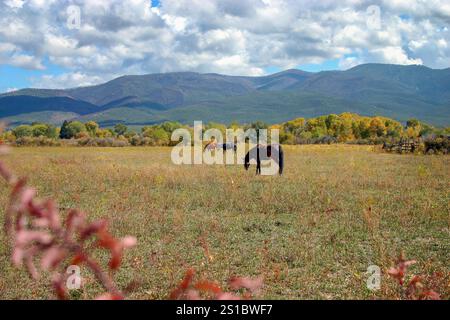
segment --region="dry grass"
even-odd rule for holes
[[[406,256],[419,262],[410,270],[415,273],[441,274],[437,289],[445,298],[449,298],[450,284],[450,158],[446,156],[423,156],[384,154],[364,146],[286,146],[286,168],[284,177],[254,177],[254,165],[249,173],[239,166],[173,166],[170,161],[170,148],[17,148],[4,161],[16,172],[29,177],[30,184],[37,187],[40,197],[54,197],[63,208],[79,208],[88,212],[91,218],[110,217],[112,230],[117,236],[136,235],[139,245],[126,254],[124,266],[116,276],[122,288],[134,280],[138,283],[130,298],[147,299],[166,298],[190,266],[194,267],[202,277],[224,282],[232,276],[264,276],[266,282],[260,297],[274,299],[337,299],[396,298],[394,282],[384,275],[380,292],[370,292],[366,287],[366,268],[374,263],[384,270],[391,266],[400,251],[404,250]],[[31,282],[26,274],[11,268],[3,236],[0,241],[0,299],[51,298],[51,291],[45,279],[38,283]],[[92,297],[99,289],[91,284],[92,275],[84,273],[85,288],[75,296]],[[7,196],[5,185],[0,183],[0,206],[5,207]]]

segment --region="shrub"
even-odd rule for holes
[[[77,147],[78,146],[95,147],[125,147],[129,145],[128,141],[124,138],[101,138],[83,137],[85,138],[77,139],[76,142]]]
[[[149,141],[148,145],[155,146],[165,146],[169,145],[170,141],[170,138],[168,134],[164,129],[156,127],[146,129],[143,133],[144,137],[149,139]]]
[[[16,137],[12,131],[5,131],[0,137],[0,143],[15,143],[16,139]]]
[[[114,131],[117,135],[118,136],[124,135],[127,131],[128,129],[126,125],[122,124],[116,124],[114,127]]]
[[[424,142],[425,146],[425,153],[430,154],[449,154],[450,152],[450,136],[446,136],[443,135],[439,136],[430,136],[426,138],[425,138]]]
[[[31,126],[27,125],[20,125],[13,130],[15,137],[20,138],[25,137],[29,137],[33,135],[33,131]]]
[[[130,144],[134,146],[140,146],[142,142],[141,139],[142,138],[138,135],[135,135],[130,138]]]
[[[41,136],[37,137],[25,137],[19,138],[14,141],[15,145],[19,147],[30,146],[60,146],[61,142],[58,140]]]
[[[32,126],[32,134],[34,137],[47,136],[48,132],[48,126],[44,124],[37,124]]]
[[[95,137],[99,129],[99,125],[95,122],[94,121],[90,121],[85,124],[86,129],[88,132],[90,136]]]
[[[76,139],[80,139],[89,138],[90,136],[88,132],[83,131],[78,133],[77,133],[75,137]]]
[[[114,139],[111,146],[114,147],[125,147],[129,145],[129,144],[127,140],[120,139],[116,139],[115,141]]]
[[[96,132],[96,137],[101,138],[106,138],[114,136],[114,134],[110,131],[112,130],[106,129],[98,129]]]

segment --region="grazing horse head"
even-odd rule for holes
[[[244,161],[244,166],[247,172],[250,166],[251,155],[252,156],[254,156],[251,158],[254,158],[255,154],[255,149],[257,148],[250,150],[246,155]]]
[[[250,166],[249,152],[245,158],[244,165],[244,166],[247,171],[248,171],[248,170]]]

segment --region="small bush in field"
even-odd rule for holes
[[[62,141],[49,138],[43,136],[39,136],[41,137],[24,137],[16,139],[14,144],[17,146],[21,147],[30,146],[60,146]]]
[[[17,127],[12,131],[15,137],[20,138],[27,137],[31,137],[33,133],[32,127],[28,125],[21,125]]]
[[[80,139],[76,140],[76,144],[79,146],[94,147],[123,147],[130,146],[128,142],[125,138],[121,137],[117,138],[100,138],[87,137]]]
[[[81,132],[80,132],[76,134],[75,138],[78,139],[85,139],[90,137],[89,133],[85,131]]]
[[[449,136],[445,136],[441,135],[443,136],[431,136],[427,137],[424,141],[425,147],[425,153],[432,154],[449,154],[450,152],[450,138]]]
[[[141,144],[141,139],[139,135],[135,135],[130,138],[130,144],[134,146],[140,146]]]

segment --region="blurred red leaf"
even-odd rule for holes
[[[262,288],[263,284],[263,279],[262,277],[254,278],[254,279],[246,277],[235,277],[229,280],[230,288],[234,290],[238,290],[242,288],[248,289],[251,293],[256,293]]]
[[[95,300],[122,300],[125,298],[121,295],[113,294],[109,293],[105,293],[95,298]]]

